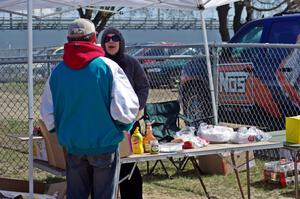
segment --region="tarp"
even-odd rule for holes
[[[29,139],[29,161],[28,159],[29,167],[29,182],[30,198],[33,198],[33,161],[32,148],[33,126],[33,73],[32,69],[33,57],[32,53],[33,49],[32,44],[32,13],[33,9],[67,7],[71,10],[74,10],[81,7],[84,8],[90,6],[112,6],[123,7],[144,8],[149,7],[164,8],[182,10],[200,10],[203,36],[206,58],[208,72],[209,84],[212,100],[214,119],[217,124],[217,115],[214,90],[209,53],[205,21],[203,15],[204,10],[233,2],[240,1],[238,0],[0,0],[0,11],[27,14],[27,20],[28,24],[27,28],[28,48],[28,113]]]
[[[107,6],[130,7],[137,8],[148,7],[165,8],[169,9],[192,10],[197,10],[200,8],[211,8],[230,3],[238,0],[202,0],[204,1],[198,0],[33,0],[32,5],[33,9],[46,8],[68,7],[71,9],[76,9],[80,7],[95,6]],[[27,0],[0,0],[0,9],[14,12],[23,10],[27,10]]]

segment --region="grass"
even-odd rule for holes
[[[1,91],[0,124],[0,177],[19,179],[28,179],[28,165],[27,144],[11,138],[6,135],[18,135],[22,134],[27,135],[28,128],[27,109],[27,101],[26,92],[27,88],[26,83],[9,83],[5,84],[1,84],[0,93]],[[144,190],[144,199],[169,199],[173,198],[180,199],[187,199],[206,198],[196,174],[192,169],[192,166],[189,164],[184,172],[179,175],[174,175],[173,179],[169,179],[162,170],[158,167],[152,175],[147,175],[145,163],[139,163],[139,167],[142,173],[144,182],[143,186]],[[294,193],[293,185],[286,188],[280,188],[279,186],[263,183],[262,168],[264,161],[256,160],[256,166],[251,169],[251,194],[252,198],[270,198],[274,199],[279,198],[294,198]],[[232,173],[227,176],[213,175],[204,175],[203,178],[205,184],[210,195],[220,199],[224,198],[227,199],[241,198],[237,185],[235,177]],[[150,89],[150,97],[153,101],[177,98],[177,93],[170,90],[162,92],[160,90]],[[60,178],[36,168],[34,170],[34,179],[44,182],[55,182],[63,180],[65,178]],[[34,90],[34,105],[35,119],[38,118],[39,99],[42,91],[43,83],[36,83]],[[243,171],[240,176],[243,188],[246,195],[246,175]],[[170,173],[175,173],[175,168],[167,161],[165,165]]]
[[[174,175],[172,180],[168,178],[159,165],[153,175],[147,175],[146,168],[146,163],[139,163],[139,167],[143,176],[144,199],[158,199],[162,198],[167,199],[187,199],[206,198],[195,171],[194,172],[190,163],[187,165],[187,169],[179,175]],[[4,134],[14,134],[14,132],[19,132],[21,128],[23,132],[26,128],[26,122],[22,121],[17,121],[12,119],[1,122],[0,128],[3,135],[0,134],[1,145],[0,156],[0,176],[2,177],[18,179],[28,179],[28,159],[26,143],[10,138]],[[256,159],[256,166],[251,169],[251,198],[270,198],[274,199],[279,198],[294,198],[294,190],[292,185],[286,188],[281,188],[277,185],[266,184],[263,180],[262,170],[264,161]],[[215,198],[223,199],[222,198],[228,199],[241,198],[234,174],[230,174],[226,176],[216,175],[204,175],[203,179],[209,194]],[[64,180],[64,178],[60,178],[36,168],[34,170],[34,179],[37,180],[50,183]],[[242,172],[240,176],[245,195],[246,193],[246,173]],[[165,164],[169,173],[173,174],[175,173],[175,169],[168,160]]]
[[[162,198],[169,199],[173,198],[180,199],[187,199],[206,198],[203,189],[200,184],[200,182],[195,172],[192,168],[191,163],[188,167],[182,174],[176,175],[171,179],[167,178],[162,169],[156,169],[154,175],[146,175],[146,167],[144,163],[139,165],[143,175],[144,185],[143,184],[144,192],[144,199],[158,199]],[[264,161],[256,160],[256,166],[251,169],[251,198],[264,198],[262,199],[270,198],[274,199],[279,198],[294,198],[294,187],[292,184],[286,188],[281,188],[277,185],[268,184],[263,181],[263,177],[262,170]],[[228,198],[232,199],[241,197],[236,181],[235,175],[232,173],[226,176],[218,175],[203,175],[203,180],[209,194],[215,198],[224,199]],[[247,193],[246,180],[246,172],[241,172],[240,176],[245,196],[245,198]],[[167,162],[166,165],[170,173],[175,172],[174,167]]]
[[[175,168],[169,161],[164,161],[165,165],[169,173],[173,174],[172,179],[168,178],[160,166],[155,169],[153,174],[149,175],[147,174],[146,163],[138,163],[143,177],[143,191],[144,199],[162,199],[160,198],[169,199],[199,199],[206,198],[202,187],[196,173],[193,169],[191,163],[188,164],[184,172],[177,174]],[[294,186],[290,185],[286,188],[282,188],[278,185],[265,183],[263,180],[262,169],[265,161],[257,160],[256,158],[256,166],[251,169],[251,198],[274,199],[285,199],[294,198]],[[209,195],[214,199],[229,199],[242,198],[238,188],[234,174],[231,172],[228,176],[218,175],[204,175],[202,176]],[[63,178],[57,177],[51,174],[42,171],[38,169],[35,169],[34,174],[34,178],[39,181],[51,183],[66,180]],[[17,173],[14,168],[7,177],[22,179],[27,179],[28,173]],[[245,196],[247,199],[246,176],[246,172],[240,172],[240,176]]]

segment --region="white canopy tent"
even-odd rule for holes
[[[199,10],[201,18],[206,58],[209,81],[209,87],[212,98],[214,121],[217,124],[217,111],[215,101],[215,97],[213,81],[211,69],[211,64],[209,56],[209,52],[205,20],[204,21],[203,13],[206,9],[213,8],[233,2],[240,1],[238,0],[33,0],[0,0],[0,11],[23,15],[27,15],[28,27],[28,100],[29,138],[29,182],[30,198],[33,198],[33,158],[32,154],[33,110],[33,76],[32,67],[33,57],[32,50],[33,52],[32,31],[32,17],[41,18],[60,13],[54,13],[38,16],[33,16],[32,13],[33,9],[67,7],[67,10],[74,10],[80,8],[96,7],[101,6],[106,6],[129,7],[135,9],[139,9],[149,7],[183,10]]]
[[[111,6],[130,7],[135,8],[150,7],[174,9],[195,10],[199,10],[199,8],[204,8],[206,9],[215,7],[237,1],[239,0],[34,0],[32,4],[32,9],[47,8],[68,7],[73,10],[80,7],[99,6]],[[17,12],[22,10],[26,10],[28,4],[30,0],[0,0],[0,9],[8,11]]]

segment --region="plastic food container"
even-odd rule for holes
[[[159,145],[160,151],[161,152],[175,152],[182,151],[182,143],[163,143]]]

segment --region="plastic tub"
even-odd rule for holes
[[[175,152],[182,151],[182,143],[163,143],[159,145],[160,151],[161,152]]]

